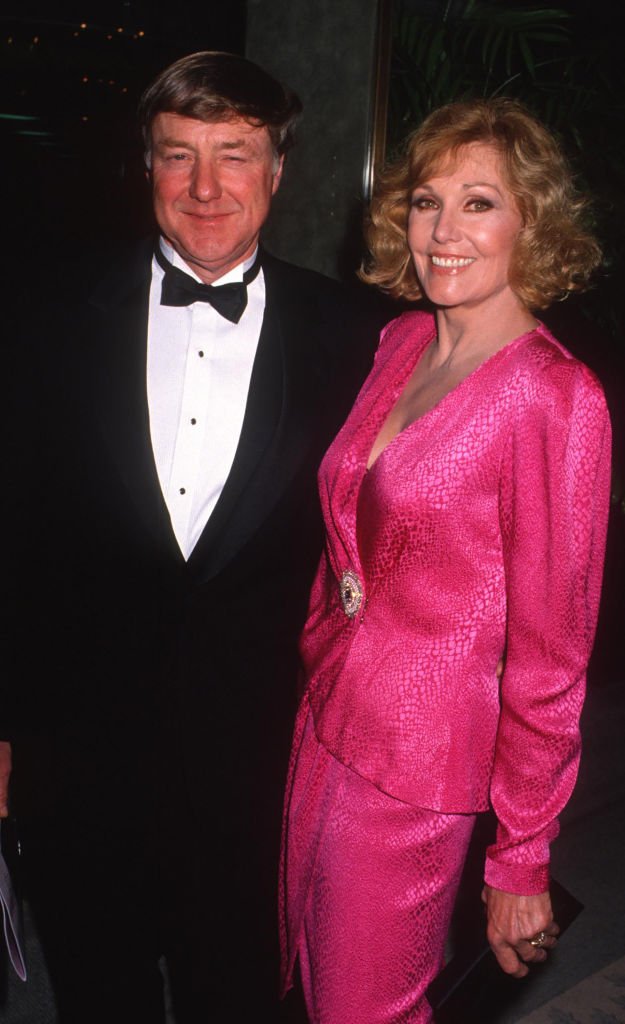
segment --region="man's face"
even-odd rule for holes
[[[267,127],[254,127],[242,119],[209,123],[172,113],[158,113],[152,124],[151,166],[154,212],[162,233],[178,253],[206,283],[210,283],[250,256],[256,247],[261,226],[267,218],[272,196],[277,190],[281,178],[283,159],[275,157]]]

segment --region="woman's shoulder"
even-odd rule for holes
[[[507,369],[508,379],[528,402],[552,401],[583,400],[605,404],[603,389],[599,380],[593,371],[570,352],[543,324],[540,324],[514,347]]]
[[[402,313],[385,325],[381,332],[379,345],[376,359],[380,356],[395,352],[407,345],[414,349],[426,344],[432,337],[435,330],[435,321],[432,314],[421,311],[408,311]]]
[[[431,313],[420,310],[410,310],[403,312],[386,324],[381,333],[382,339],[398,335],[416,337],[429,336],[435,328],[435,319]]]

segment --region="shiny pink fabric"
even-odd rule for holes
[[[374,440],[435,330],[430,315],[408,312],[386,327],[373,369],[345,425],[328,452],[319,472],[328,546],[315,582],[301,648],[317,738],[334,757],[385,793],[418,807],[447,813],[471,813],[493,804],[499,821],[497,844],[489,851],[486,880],[507,891],[531,894],[547,888],[549,843],[557,832],[557,815],[569,797],[577,772],[580,744],[578,722],[598,606],[608,508],[610,428],[601,388],[591,372],[576,360],[541,326],[500,350],[389,444],[368,474],[365,467]],[[354,619],[344,614],[338,583],[348,568],[358,576],[364,591],[363,607]],[[496,679],[496,664],[506,650],[506,665],[501,687]]]
[[[292,956],[287,969],[289,981],[297,951],[310,1024],[425,1024],[432,1019],[424,991],[442,965],[445,938],[474,821],[474,815],[445,815],[422,810],[386,795],[332,757],[316,738],[310,713],[304,701],[296,729],[298,736],[287,827],[290,840],[285,868],[289,901],[288,931]]]

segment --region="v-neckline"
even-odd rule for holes
[[[398,440],[441,408],[451,396],[456,395],[483,370],[493,364],[501,356],[508,353],[536,333],[542,326],[541,322],[537,321],[537,325],[508,342],[481,362],[436,402],[394,435],[377,455],[373,462],[369,462],[374,447],[388,419],[404,392],[411,377],[428,348],[436,338],[436,331],[428,337],[413,363],[409,372],[403,379],[398,388],[393,389],[392,398],[369,449],[365,469],[365,473],[370,473],[385,453]]]

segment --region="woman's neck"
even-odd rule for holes
[[[490,300],[487,308],[482,304],[471,307],[439,307],[436,312],[437,330],[437,342],[431,354],[433,365],[451,365],[457,361],[480,354],[487,358],[516,338],[535,328],[538,322],[516,296],[509,292]]]

